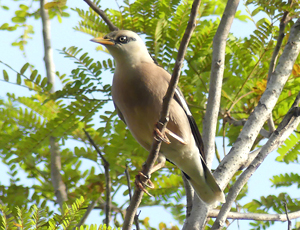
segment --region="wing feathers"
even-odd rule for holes
[[[196,123],[192,115],[184,98],[179,88],[176,88],[174,98],[179,104],[182,107],[186,114],[191,127],[192,133],[194,137],[196,144],[203,159],[205,162],[205,158],[202,138]]]

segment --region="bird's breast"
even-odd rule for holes
[[[162,104],[162,99],[164,92],[157,93],[153,88],[159,87],[151,81],[145,82],[144,76],[140,76],[140,73],[135,73],[136,79],[131,76],[121,76],[116,73],[114,77],[112,88],[112,94],[113,100],[115,104],[118,108],[122,114],[128,127],[133,135],[137,140],[144,148],[149,149],[151,145],[153,138],[153,129],[155,124],[158,120]]]

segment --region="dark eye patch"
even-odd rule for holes
[[[131,37],[128,37],[124,35],[119,36],[116,40],[116,44],[117,43],[125,44],[131,41],[136,41],[136,39]]]

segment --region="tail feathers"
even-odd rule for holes
[[[216,197],[216,201],[218,201],[222,203],[224,203],[226,202],[224,193],[223,192],[217,183],[210,170],[206,167],[205,166],[204,171],[206,179],[206,181],[208,185],[211,189],[215,195]]]
[[[206,204],[210,206],[215,207],[217,206],[219,202],[224,203],[226,202],[224,193],[223,192],[217,183],[215,179],[210,171],[204,163],[203,166],[204,177],[202,181],[192,179],[191,177],[189,181],[191,182],[191,183],[195,191],[201,200],[205,202]]]

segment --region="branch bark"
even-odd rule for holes
[[[292,224],[291,220],[290,220],[287,208],[287,204],[285,203],[284,203],[286,213],[286,217],[288,222],[288,230],[291,230]]]
[[[281,46],[285,35],[284,32],[286,25],[286,24],[288,21],[287,19],[288,15],[288,11],[285,11],[283,16],[280,22],[278,38],[277,39],[277,43],[272,55],[272,57],[270,63],[268,74],[268,78],[267,80],[269,81],[271,76],[274,71],[276,62],[278,57]],[[268,120],[268,125],[270,132],[274,132],[275,130],[275,125],[271,114]]]
[[[287,214],[288,214],[289,219],[295,219],[300,217],[300,211],[296,211],[296,212],[289,213],[283,214],[273,214],[253,213],[244,213],[232,212],[228,212],[227,219],[231,219],[248,220],[267,221],[287,221]],[[220,210],[215,209],[209,211],[208,217],[212,217],[213,218],[218,216],[220,212]]]
[[[111,218],[111,181],[109,169],[110,165],[109,163],[104,157],[101,151],[95,143],[89,134],[85,129],[83,129],[90,143],[94,147],[101,159],[103,163],[103,166],[105,171],[106,189],[106,199],[105,218],[105,222],[106,226],[110,226],[109,225]]]
[[[67,193],[65,184],[62,179],[60,172],[61,168],[61,158],[59,149],[59,145],[54,136],[50,136],[50,142],[51,164],[51,179],[57,201],[63,213],[63,202],[67,200]],[[51,30],[50,25],[50,21],[47,10],[44,9],[44,5],[48,2],[45,0],[40,0],[40,12],[42,21],[43,35],[44,50],[45,54],[44,59],[46,71],[48,82],[52,84],[52,88],[50,89],[50,93],[55,93],[55,68],[53,58],[53,53],[51,45],[51,39],[50,32]]]
[[[260,152],[257,156],[245,171],[241,175],[237,180],[235,184],[230,188],[228,195],[226,199],[226,203],[221,207],[220,213],[211,229],[222,229],[226,219],[227,215],[231,208],[232,204],[243,187],[249,179],[261,164],[270,152],[271,152],[277,148],[289,137],[292,132],[296,129],[300,122],[300,109],[297,103],[294,102],[292,107],[279,125],[275,132],[274,131],[266,144],[262,147]],[[300,91],[297,97],[295,101],[299,101],[300,95]]]
[[[193,205],[194,195],[194,190],[193,188],[185,176],[182,173],[182,177],[186,193],[186,202],[187,200],[186,207],[186,218],[188,218],[191,214]]]
[[[130,181],[130,177],[128,169],[128,165],[126,164],[125,174],[126,176],[128,188],[130,201],[132,200],[132,191]],[[135,214],[134,221],[136,226],[136,230],[140,230],[138,216],[139,215]]]
[[[109,27],[110,31],[115,31],[119,30],[117,26],[114,25],[107,16],[104,11],[99,8],[95,3],[90,0],[84,0],[100,17],[104,20],[108,27]]]
[[[223,160],[214,173],[214,175],[220,186],[223,188],[227,185],[234,174],[247,160],[249,152],[257,136],[263,125],[268,118],[276,103],[287,80],[291,73],[295,61],[299,54],[300,50],[300,20],[299,18],[292,27],[288,42],[280,58],[277,66],[270,80],[267,85],[267,87],[254,111],[249,117],[240,134],[237,140],[227,156]]]
[[[177,84],[178,83],[182,65],[187,48],[193,31],[196,25],[196,19],[200,4],[202,0],[194,0],[192,7],[190,16],[189,21],[179,48],[177,57],[171,79],[166,95],[163,100],[163,106],[162,111],[160,116],[160,120],[159,124],[163,124],[159,128],[162,133],[167,125],[167,119],[169,112],[169,108],[170,102],[174,95]],[[140,203],[142,198],[143,192],[138,189],[136,189],[133,196],[129,206],[127,210],[126,216],[123,225],[123,229],[127,230],[131,229],[134,217],[137,211],[137,209]],[[144,167],[143,166],[143,171],[144,175],[148,175],[156,160],[158,156],[161,143],[160,141],[154,140],[148,158]]]
[[[220,24],[216,33],[213,40],[213,49],[211,71],[210,80],[209,95],[207,103],[207,107],[204,119],[203,128],[204,132],[203,133],[204,150],[208,167],[211,167],[212,162],[215,151],[215,136],[218,117],[221,97],[222,84],[223,78],[225,58],[226,39],[227,39],[230,29],[240,0],[229,0],[224,11]]]

